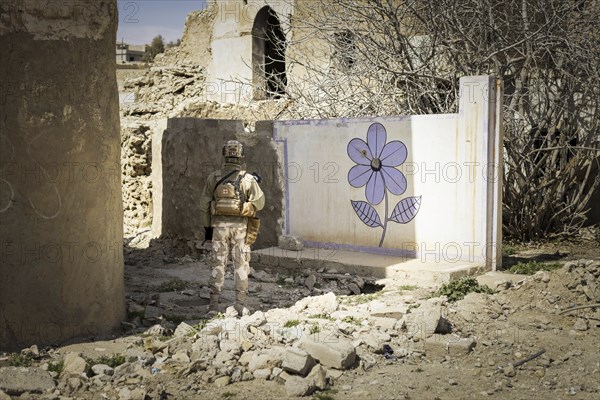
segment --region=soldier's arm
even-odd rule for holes
[[[260,210],[264,207],[265,203],[265,197],[263,192],[257,182],[255,178],[250,175],[246,175],[249,186],[247,200],[249,202],[253,205],[256,211]]]

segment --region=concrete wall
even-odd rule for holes
[[[4,4],[0,36],[0,79],[2,84],[0,130],[0,349],[18,349],[32,344],[45,345],[79,337],[97,337],[116,327],[125,316],[122,241],[122,212],[121,208],[119,115],[114,56],[117,24],[116,0],[95,1],[89,4],[77,2],[31,0]]]
[[[254,133],[245,133],[242,121],[187,118],[168,119],[166,131],[156,133],[153,138],[153,170],[152,174],[153,190],[153,234],[158,237],[163,236],[189,241],[196,245],[204,239],[204,230],[199,221],[199,209],[198,200],[202,192],[206,178],[213,171],[220,168],[223,160],[221,153],[224,142],[235,138],[244,144],[246,153],[245,162],[247,172],[258,172],[265,179],[261,185],[266,197],[265,211],[261,211],[258,215],[261,219],[261,230],[255,248],[277,244],[282,202],[282,187],[275,145],[271,140],[272,126],[271,122],[258,122]]]
[[[309,247],[333,243],[345,249],[420,258],[425,261],[471,261],[485,263],[490,270],[500,262],[501,222],[500,194],[501,190],[501,164],[498,159],[502,142],[500,120],[495,119],[501,105],[501,88],[491,76],[461,78],[460,110],[458,114],[324,120],[278,121],[274,123],[274,138],[279,144],[285,170],[285,233],[302,236]],[[365,175],[356,178],[355,188],[349,183],[353,175],[350,171],[357,163],[349,157],[349,148],[359,140],[367,142],[367,132],[378,127],[387,131],[386,141],[401,141],[407,150],[406,159],[396,168],[404,174],[405,182],[395,174],[383,176],[390,191],[381,191],[381,196],[374,196],[371,185],[363,177],[370,176],[373,170],[366,166]],[[392,184],[392,175],[403,186],[404,192]],[[393,214],[396,207],[404,213]],[[380,146],[384,137],[379,135]]]

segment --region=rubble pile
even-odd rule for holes
[[[597,302],[598,261],[571,261],[558,270],[499,284],[494,294],[472,293],[453,303],[446,297],[432,297],[432,289],[417,288],[390,281],[379,287],[373,279],[356,277],[323,268],[285,276],[290,270],[254,270],[249,285],[255,312],[243,317],[225,303],[222,315],[205,320],[210,291],[205,284],[210,273],[205,260],[186,257],[165,260],[128,273],[128,320],[118,338],[64,349],[25,349],[19,354],[0,358],[0,394],[38,399],[86,398],[135,399],[216,398],[244,393],[244,397],[274,398],[308,396],[320,391],[334,391],[336,399],[366,397],[375,388],[386,398],[431,390],[432,398],[445,394],[460,398],[466,384],[474,398],[515,395],[537,389],[541,398],[578,394],[583,398],[594,398],[600,393],[597,336],[599,306],[567,312],[569,308]],[[165,281],[149,275],[153,268],[165,277],[190,275],[191,279]],[[223,297],[233,299],[232,275],[229,270]],[[112,346],[114,350],[101,357],[90,357],[90,348],[99,353]],[[558,298],[554,303],[548,301],[549,292]],[[366,293],[375,287],[383,290]]]
[[[125,117],[134,117],[144,119],[164,118],[170,116],[187,99],[201,96],[204,91],[204,83],[205,77],[204,70],[201,66],[189,65],[176,65],[172,66],[152,66],[142,76],[127,80],[123,84],[124,90],[129,91],[135,94],[135,101],[131,103],[125,103],[121,105],[121,115]]]
[[[42,363],[39,368],[20,371],[26,375],[35,373],[47,380],[55,379],[55,385],[45,385],[46,399],[55,395],[82,396],[86,393],[107,398],[143,398],[152,391],[139,385],[166,376],[174,376],[193,383],[183,392],[204,394],[203,385],[209,383],[220,386],[251,380],[274,380],[281,383],[289,396],[303,396],[329,387],[349,368],[368,369],[391,358],[396,362],[409,362],[425,356],[423,350],[414,348],[404,335],[405,325],[403,317],[408,307],[398,308],[391,297],[354,305],[345,298],[338,298],[332,292],[323,295],[302,299],[288,309],[274,308],[265,312],[261,311],[240,318],[231,306],[222,317],[192,325],[182,322],[171,332],[159,324],[146,329],[143,334],[127,338],[129,344],[123,355],[125,362],[115,368],[102,364],[94,364],[79,354],[68,353],[63,358]],[[14,395],[28,392],[5,383],[3,389]],[[51,362],[63,362],[62,372],[47,372]],[[1,374],[14,374],[15,370],[6,368]],[[51,351],[45,356],[53,358],[61,355]],[[384,343],[390,350],[384,358]],[[147,306],[145,316],[152,317]]]
[[[526,309],[555,310],[563,310],[573,307],[600,302],[600,261],[589,260],[567,261],[563,267],[551,272],[539,271],[531,277],[527,279],[517,288],[516,301],[519,306]]]
[[[274,119],[289,102],[285,100],[253,101],[250,90],[236,97],[233,92],[205,81],[205,71],[203,66],[177,63],[172,65],[155,65],[151,67],[141,76],[126,80],[123,84],[124,91],[134,94],[135,101],[122,103],[120,108],[122,117],[129,119],[148,120],[160,118],[177,117],[212,118],[219,119],[241,119],[252,124],[258,120]]]

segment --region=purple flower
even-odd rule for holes
[[[365,196],[370,203],[377,205],[383,200],[386,189],[396,196],[404,193],[407,187],[407,182],[404,174],[395,168],[403,163],[407,157],[407,147],[400,141],[391,141],[386,144],[387,136],[384,126],[378,123],[374,123],[368,128],[366,144],[362,139],[354,138],[348,143],[347,152],[350,158],[358,164],[351,168],[348,174],[348,180],[351,186],[358,188],[366,185]]]

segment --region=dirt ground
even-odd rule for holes
[[[300,319],[301,326],[320,325],[324,333],[330,325],[356,343],[356,362],[348,369],[328,369],[326,387],[307,396],[314,399],[513,399],[600,399],[600,307],[561,312],[573,307],[600,302],[600,247],[595,241],[508,246],[510,254],[505,256],[505,266],[531,260],[562,265],[559,269],[528,276],[499,273],[486,281],[496,290],[494,294],[473,293],[453,304],[444,298],[431,299],[435,288],[406,286],[399,282],[338,274],[334,271],[310,270],[291,277],[288,270],[272,270],[255,264],[250,286],[251,307],[268,315],[276,310],[282,315]],[[176,251],[166,242],[148,244],[148,238],[141,235],[126,241],[126,286],[129,320],[112,339],[44,349],[34,359],[32,367],[48,368],[49,363],[59,362],[70,350],[93,359],[101,353],[109,356],[127,354],[127,363],[143,365],[138,373],[117,378],[118,374],[103,380],[91,373],[77,378],[54,374],[56,389],[44,394],[25,393],[11,398],[78,399],[287,399],[286,374],[274,368],[268,379],[250,378],[232,383],[209,367],[193,373],[163,367],[154,375],[151,361],[131,355],[141,353],[148,337],[167,343],[176,341],[171,334],[182,320],[195,327],[207,313],[207,285],[210,271],[206,254],[185,255],[185,250]],[[442,314],[451,324],[456,344],[439,334],[429,337],[411,334],[409,326],[402,323],[384,331],[372,325],[369,313],[377,307],[405,307],[406,313],[398,321],[410,321],[411,315],[431,304],[441,307]],[[340,319],[324,316],[316,322],[292,307],[297,301],[329,292],[336,293],[336,312],[364,315],[365,323],[346,332]],[[395,355],[387,357],[365,337],[373,330],[382,333]],[[225,305],[233,302],[232,273],[228,271],[224,296]],[[362,283],[361,295],[349,294],[347,287],[354,282]],[[313,288],[306,287],[306,278],[313,275],[317,278]],[[162,329],[148,334],[148,328],[158,322]],[[161,316],[153,322],[150,310],[160,310]],[[465,351],[458,338],[468,342],[471,350]],[[270,347],[266,343],[254,343],[255,347]]]
[[[494,295],[512,306],[506,318],[475,318],[466,323],[461,317],[461,302],[450,305],[448,318],[476,340],[477,344],[470,353],[432,357],[428,355],[392,360],[376,355],[372,363],[363,363],[343,373],[328,390],[317,392],[311,396],[315,399],[503,399],[507,398],[524,399],[596,399],[600,397],[600,311],[583,310],[565,315],[558,315],[558,308],[543,300],[549,287],[528,277],[531,283],[499,291]],[[220,388],[199,382],[164,382],[166,392],[188,399],[277,399],[287,397],[282,381],[276,379],[240,382]],[[514,246],[515,253],[504,258],[506,268],[520,261],[536,261],[563,264],[572,260],[600,260],[600,247],[594,240]],[[267,289],[278,306],[286,306],[296,299],[293,288],[275,285]],[[562,284],[566,274],[551,273],[554,292],[562,294],[565,300],[571,300]],[[420,348],[420,344],[408,340],[401,335],[394,339],[393,348],[409,347]],[[473,311],[493,316],[493,302],[479,305]],[[428,298],[432,288],[403,291],[419,298]],[[542,355],[516,368],[509,365],[541,351],[546,350]],[[573,328],[580,316],[589,320],[589,328],[583,332]],[[600,301],[600,290],[596,295],[596,302]],[[465,304],[462,311],[468,310],[472,307]],[[397,297],[397,293],[389,293],[390,298]],[[177,269],[185,270],[184,264]]]

